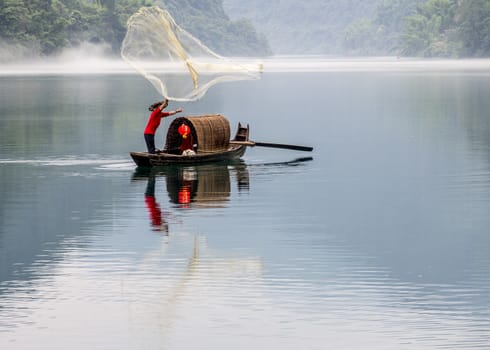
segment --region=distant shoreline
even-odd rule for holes
[[[387,57],[343,57],[321,56],[277,56],[268,58],[229,58],[233,62],[239,64],[259,63],[263,64],[263,73],[340,72],[418,72],[422,73],[441,72],[477,72],[490,73],[490,59],[430,59]],[[33,76],[56,75],[130,75],[139,73],[123,60],[118,60],[99,58],[82,59],[61,61],[62,60],[13,63],[6,63],[0,64],[0,76]],[[167,69],[164,65],[159,65],[154,63],[155,71]],[[177,73],[186,74],[185,68]]]

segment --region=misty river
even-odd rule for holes
[[[148,105],[162,98],[143,77],[110,64],[97,71],[73,71],[61,65],[0,68],[0,348],[4,350],[24,349],[374,349],[490,349],[490,61],[325,60],[319,57],[308,60],[289,59],[265,62],[261,79],[226,83],[213,87],[200,101],[184,103],[170,102],[169,111],[182,106],[185,115],[220,113],[229,119],[233,135],[239,122],[250,125],[251,140],[313,146],[313,153],[258,147],[248,148],[241,161],[197,166],[159,168],[150,172],[135,168],[128,152],[145,149],[143,132],[148,116]],[[184,180],[194,188],[190,203],[179,200]],[[164,119],[157,133],[157,146],[161,148],[170,119]]]

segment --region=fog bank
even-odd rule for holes
[[[65,49],[57,55],[46,57],[41,57],[35,49],[26,48],[19,45],[11,45],[0,42],[0,75],[40,75],[73,74],[98,74],[127,73],[132,71],[129,66],[118,57],[113,55],[109,46],[105,44],[94,44],[85,42],[76,47],[69,48]]]
[[[461,71],[474,72],[481,74],[490,74],[490,59],[429,59],[386,57],[360,57],[356,58],[348,57],[316,56],[276,56],[265,59],[259,58],[246,58],[238,57],[229,59],[240,64],[255,63],[259,62],[263,64],[263,73],[288,72],[398,72],[419,72],[425,74],[429,74],[433,72],[457,72]],[[37,58],[11,63],[0,63],[0,76],[33,75],[45,75],[128,74],[138,74],[132,67],[120,58],[108,55],[106,46],[87,45],[79,48],[66,50],[56,58],[44,59]],[[173,68],[157,63],[153,63],[150,71],[163,71]]]

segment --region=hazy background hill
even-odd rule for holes
[[[320,54],[343,55],[397,55],[431,57],[490,57],[490,0],[310,0],[306,1],[284,0],[271,0],[267,1],[253,0],[223,0],[224,9],[232,19],[247,18],[254,24],[257,29],[266,35],[275,54]]]
[[[390,1],[378,0],[311,0],[307,1],[287,0],[271,0],[267,1],[255,0],[242,1],[238,0],[223,0],[225,10],[233,19],[246,18],[252,21],[258,30],[266,34],[273,51],[277,54],[371,54],[379,53],[387,54],[393,51],[393,41],[398,42],[398,37],[402,29],[401,18],[413,11],[421,0]],[[385,45],[373,44],[376,36],[372,31],[371,25],[378,20],[383,21],[379,24],[390,31],[391,43]],[[386,8],[388,13],[380,13]],[[377,28],[378,34],[382,29]]]
[[[245,1],[237,0],[223,0],[225,10],[232,19],[246,18],[252,21],[258,30],[266,34],[272,49],[277,54],[312,54],[327,53],[334,54],[343,52],[342,45],[343,34],[349,25],[362,18],[373,18],[378,0],[310,0],[306,1],[288,0],[249,0]]]

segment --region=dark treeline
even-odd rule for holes
[[[30,56],[55,54],[68,47],[73,47],[85,42],[100,44],[104,43],[109,45],[113,52],[117,52],[125,34],[125,24],[130,15],[136,11],[140,6],[150,5],[153,1],[139,0],[101,0],[95,1],[73,0],[0,0],[0,36],[4,45],[11,45],[9,47],[24,48],[26,52],[30,52]]]
[[[84,43],[103,44],[108,47],[108,53],[118,55],[126,30],[126,24],[129,17],[141,7],[157,5],[170,11],[180,25],[218,53],[229,55],[267,55],[271,53],[265,37],[259,35],[248,21],[231,21],[225,14],[220,0],[168,0],[163,1],[145,0],[0,0],[0,61],[7,61],[13,58],[18,58],[19,54],[26,57],[48,56],[60,53],[64,48],[76,47]],[[17,56],[10,53],[16,50]]]

